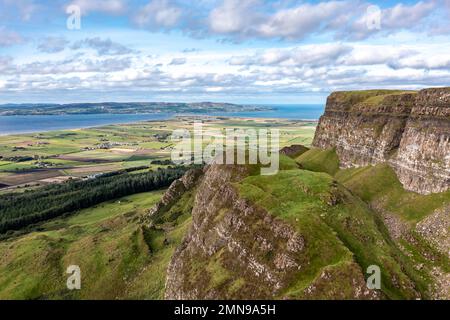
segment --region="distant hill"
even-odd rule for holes
[[[158,113],[202,113],[225,112],[245,112],[273,110],[269,107],[250,105],[242,105],[226,103],[205,102],[193,103],[152,102],[133,102],[127,103],[106,102],[102,103],[86,103],[64,104],[10,104],[0,105],[0,116],[27,115],[58,115],[81,114],[135,114]]]

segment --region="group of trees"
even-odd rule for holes
[[[90,207],[99,203],[129,195],[144,192],[160,189],[168,186],[175,180],[181,177],[187,169],[186,167],[170,167],[166,169],[160,169],[156,171],[136,174],[124,173],[111,176],[105,176],[95,179],[80,181],[71,181],[63,184],[46,186],[39,189],[22,193],[13,193],[0,196],[0,234],[7,231],[21,229],[33,224],[57,217],[67,213]]]

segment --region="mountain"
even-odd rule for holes
[[[419,92],[378,90],[334,93],[328,98],[325,114],[320,119],[313,145],[321,149],[335,148],[340,160],[341,167],[366,166],[372,164],[387,162],[395,171],[405,189],[425,194],[446,191],[450,185],[450,88],[423,89]]]
[[[431,215],[413,227],[404,221],[403,235],[410,238],[402,243],[401,236],[393,238],[380,213],[351,189],[351,181],[344,181],[345,171],[341,172],[342,183],[328,173],[298,169],[312,151],[315,155],[311,159],[317,159],[317,150],[310,150],[299,156],[296,161],[282,155],[282,169],[276,176],[259,176],[257,168],[250,166],[210,165],[201,172],[191,172],[171,186],[161,202],[150,211],[147,221],[149,233],[171,232],[178,224],[179,217],[192,216],[183,240],[174,253],[167,268],[165,298],[170,299],[391,299],[448,298],[448,273],[449,263],[444,248],[439,249],[432,243],[433,224],[437,218]],[[366,288],[367,268],[373,265],[380,266],[382,277],[382,290],[370,290]],[[403,223],[400,215],[395,215],[399,224]],[[450,197],[446,194],[445,203],[450,205]],[[430,200],[419,199],[416,205]],[[329,155],[329,151],[319,151]],[[366,185],[370,190],[370,182]]]
[[[295,145],[281,150],[281,171],[273,176],[260,176],[255,166],[222,165],[214,164],[206,167],[203,172],[193,173],[173,184],[160,204],[154,207],[147,218],[151,229],[169,231],[179,215],[193,216],[187,233],[172,257],[167,269],[165,295],[169,299],[450,299],[450,283],[449,236],[450,222],[449,157],[449,88],[423,90],[419,92],[386,91],[338,92],[331,95],[315,136],[313,149]],[[367,270],[376,265],[381,269],[381,290],[371,290],[366,287]]]

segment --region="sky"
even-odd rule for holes
[[[417,89],[428,87],[450,86],[450,0],[412,1],[370,1],[230,0],[40,0],[0,0],[0,103],[50,103],[128,101],[160,101],[183,102],[209,101],[257,104],[321,104],[332,91],[382,88],[393,89]]]

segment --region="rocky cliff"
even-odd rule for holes
[[[320,120],[313,143],[314,146],[322,149],[335,148],[339,158],[341,167],[365,166],[382,162],[387,162],[392,166],[405,189],[424,194],[440,192],[448,190],[450,186],[450,88],[436,88],[422,90],[417,92],[409,91],[397,91],[379,90],[348,92],[335,92],[328,98],[325,113]]]
[[[171,222],[186,214],[191,215],[189,229],[173,254],[167,267],[165,290],[165,298],[170,299],[364,299],[397,298],[414,299],[428,296],[427,289],[416,285],[418,275],[407,262],[398,259],[397,250],[379,227],[376,216],[365,203],[355,196],[328,174],[299,169],[294,159],[280,155],[283,165],[280,172],[274,176],[260,176],[258,166],[212,165],[206,167],[201,175],[199,171],[188,172],[186,176],[173,184],[159,204],[148,212],[149,228],[171,230]],[[381,291],[369,289],[366,284],[367,268],[374,265],[380,266],[383,278]],[[297,148],[288,148],[285,153],[300,152]]]
[[[288,298],[287,289],[294,284],[301,276],[303,269],[308,272],[308,264],[317,262],[309,256],[313,243],[306,243],[314,240],[307,237],[287,222],[276,218],[263,208],[249,201],[239,194],[237,183],[249,175],[251,170],[244,166],[214,165],[207,168],[196,193],[192,212],[193,224],[182,244],[176,251],[168,268],[166,286],[166,299],[271,299],[279,297]],[[317,268],[317,273],[297,295],[304,298],[321,297],[370,299],[379,297],[381,293],[368,290],[365,284],[363,269],[352,259],[347,259],[340,268],[333,268],[324,263],[323,269]],[[342,291],[341,282],[347,282],[346,289]]]

